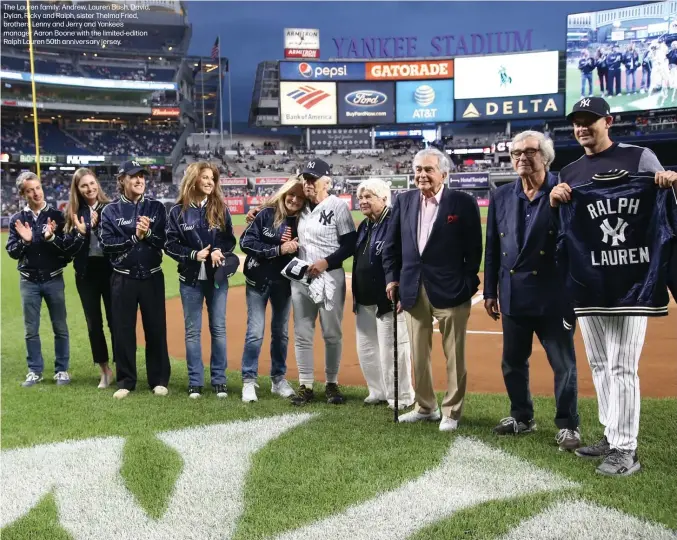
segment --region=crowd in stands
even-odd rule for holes
[[[107,66],[101,65],[87,65],[81,64],[81,68],[91,77],[118,80],[151,81],[159,81],[168,82],[174,80],[175,70],[173,69],[153,68],[144,64],[134,67]]]

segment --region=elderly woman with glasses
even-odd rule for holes
[[[356,325],[358,357],[369,391],[365,404],[377,404],[387,401],[390,408],[394,407],[395,390],[393,381],[394,365],[394,318],[392,305],[385,293],[386,280],[381,258],[385,237],[391,217],[390,207],[391,195],[389,186],[381,179],[368,179],[359,184],[357,191],[360,208],[365,217],[358,229],[356,250],[353,260],[352,278],[353,310],[356,316]],[[411,364],[409,340],[404,315],[398,305],[397,311],[399,388],[398,393],[398,410],[413,405],[414,393],[411,378]]]

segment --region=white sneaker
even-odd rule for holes
[[[55,374],[53,378],[56,382],[57,385],[66,385],[70,383],[71,381],[70,377],[67,371],[60,371]]]
[[[284,398],[289,398],[297,394],[285,378],[276,383],[272,384],[271,392]]]
[[[113,370],[106,370],[101,376],[100,382],[97,388],[99,389],[103,389],[108,388],[110,384],[114,379],[114,375],[112,371]]]
[[[129,394],[131,390],[125,389],[118,389],[113,395],[114,398],[118,399],[122,399],[126,398]]]
[[[364,400],[364,404],[371,405],[376,405],[386,400],[382,398],[381,398],[376,395],[369,393],[369,394]]]
[[[436,410],[430,413],[426,414],[421,413],[415,410],[413,410],[399,417],[398,420],[401,423],[412,423],[426,420],[431,421],[436,421],[440,420],[441,416],[439,407]]]
[[[443,432],[448,432],[455,431],[458,427],[459,421],[446,416],[443,416],[439,426],[439,430]]]
[[[155,395],[162,396],[167,396],[168,394],[168,390],[166,387],[158,385],[159,386],[157,386],[153,388],[153,392]]]
[[[258,399],[256,393],[257,384],[253,382],[247,382],[243,384],[242,399],[243,402],[256,402]]]
[[[398,410],[403,410],[413,405],[413,401],[406,401],[398,400]],[[388,400],[388,408],[392,410],[394,410],[394,400]]]

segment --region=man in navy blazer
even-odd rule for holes
[[[574,450],[580,446],[579,423],[577,404],[577,376],[573,337],[575,328],[573,314],[557,272],[555,257],[557,217],[549,205],[549,193],[558,180],[547,171],[555,156],[552,142],[539,132],[526,131],[515,136],[511,149],[511,161],[519,177],[515,182],[500,186],[491,196],[487,222],[484,285],[485,310],[492,319],[497,320],[502,316],[503,336],[502,371],[511,406],[510,416],[502,420],[493,430],[499,435],[529,433],[536,429],[533,405],[529,389],[529,365],[534,331],[543,346],[554,373],[556,406],[555,424],[559,429],[556,439],[560,450]]]
[[[391,222],[385,241],[382,258],[387,284],[386,291],[391,302],[398,294],[406,318],[411,347],[415,378],[415,409],[399,417],[399,422],[414,422],[424,420],[441,420],[439,431],[452,431],[456,429],[461,416],[466,387],[465,340],[472,296],[477,292],[479,284],[478,274],[482,255],[482,238],[480,214],[476,200],[471,196],[444,186],[449,174],[449,162],[447,156],[434,147],[419,151],[413,161],[416,189],[400,194],[393,204]],[[442,416],[433,389],[431,356],[433,318],[438,319],[447,363],[448,390],[442,402]]]

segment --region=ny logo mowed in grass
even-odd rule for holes
[[[75,539],[201,539],[232,538],[245,505],[245,482],[254,454],[274,439],[311,419],[313,414],[294,414],[185,429],[157,434],[157,438],[178,454],[183,462],[183,468],[174,486],[166,511],[158,520],[149,517],[125,485],[121,473],[125,440],[119,437],[97,438],[44,445],[2,452],[2,481],[3,491],[0,525],[6,527],[28,513],[49,493],[54,494],[61,526]],[[456,437],[440,464],[413,480],[336,514],[282,534],[279,539],[351,538],[356,539],[403,539],[457,511],[487,502],[575,488],[576,484],[471,438]],[[637,521],[637,530],[646,531],[646,524],[617,512],[608,519],[626,531],[628,526],[622,517]],[[527,539],[531,530],[544,530],[537,517],[522,524]],[[603,511],[606,509],[571,506],[573,513]],[[560,505],[557,515],[566,515],[566,505]],[[293,492],[286,504],[293,504]]]

